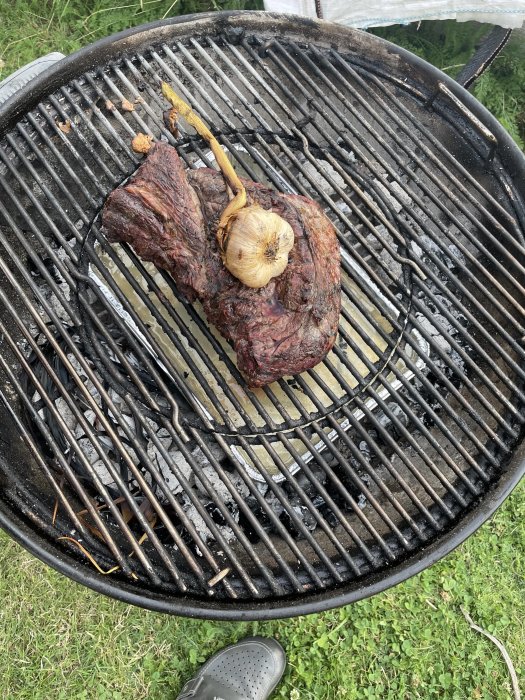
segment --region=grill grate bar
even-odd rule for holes
[[[96,208],[98,201],[91,194],[84,183],[61,152],[55,145],[52,140],[32,113],[30,111],[26,116],[28,122],[35,130],[42,142],[47,152],[51,153],[59,164],[61,169],[64,174],[63,180],[74,185],[81,193],[90,209]],[[45,161],[46,159],[41,151],[34,142],[31,147],[41,162]],[[28,133],[24,130],[24,137],[27,142],[31,142],[31,138]],[[89,223],[89,218],[84,214],[80,215],[83,220],[85,217],[85,223]],[[76,237],[81,239],[81,234],[76,230]],[[71,161],[75,163],[74,156]]]
[[[106,105],[109,103],[113,104],[110,98],[92,76],[88,72],[85,76],[86,80],[94,94],[93,99],[77,80],[72,83],[75,89],[81,97],[84,102],[93,110],[93,114],[99,121],[101,125],[113,138],[118,146],[126,156],[129,162],[128,166],[123,169],[126,174],[135,169],[140,163],[141,159],[129,146],[115,129],[113,125],[101,109],[99,109],[96,103],[98,99],[102,100]],[[117,120],[120,128],[127,133],[128,136],[131,140],[135,134],[135,130],[130,126],[119,110],[115,108],[110,110],[112,117]],[[151,132],[146,126],[146,134]],[[118,163],[116,154],[113,159]]]
[[[230,562],[237,571],[252,595],[260,597],[260,591],[246,571],[239,559],[201,503],[194,495],[188,481],[172,461],[162,444],[150,428],[132,399],[128,397],[128,403],[144,429],[149,435],[162,456],[177,477],[186,494],[190,499]],[[259,567],[261,572],[275,592],[277,589],[274,578],[258,557],[253,553],[247,540],[220,499],[215,499],[214,503],[220,511],[222,516],[252,559]],[[209,497],[213,499],[213,487],[176,433],[172,431],[171,436],[205,489]],[[189,523],[188,516],[180,509],[180,517],[185,526],[192,535],[199,548],[206,552],[206,556],[213,564],[214,571],[218,573],[222,568],[217,562],[211,551],[198,535],[196,529]],[[158,484],[162,489],[165,496],[173,500],[159,473],[157,471]],[[232,597],[238,597],[231,587],[227,579],[223,579],[221,583],[226,587]],[[165,423],[165,428],[169,430],[169,426]]]
[[[443,372],[439,372],[436,366],[423,352],[411,333],[399,326],[396,321],[396,330],[402,333],[404,341],[412,348],[432,371],[449,389],[458,401],[465,403],[465,408],[470,407],[473,417],[486,434],[497,441],[501,440],[480,417],[459,393]],[[447,408],[448,404],[444,398],[420,370],[403,349],[402,343],[397,349],[397,353],[406,365],[416,376],[433,396],[447,411],[449,417],[461,428],[461,423],[455,411]],[[461,380],[465,383],[473,397],[483,405],[500,424],[510,436],[517,437],[516,433],[512,427],[496,409],[467,377],[461,375]],[[444,351],[436,340],[421,324],[417,324],[417,319],[411,314],[408,318],[414,325],[419,333],[450,370],[459,376],[458,368]],[[384,331],[372,316],[369,321],[379,335],[384,336]],[[358,297],[354,297],[355,306],[363,313],[367,311]],[[356,274],[355,280],[358,285],[361,281]],[[503,448],[504,443],[500,443]]]
[[[396,163],[407,173],[406,165],[397,153],[358,111],[348,101],[347,108],[359,121],[365,127],[367,135],[372,135]],[[409,176],[439,209],[444,212],[464,235],[471,238],[469,231],[412,170]],[[457,259],[457,264],[470,279],[487,298],[498,307],[503,314],[508,315],[509,321],[515,325],[516,321],[487,290],[470,270]],[[319,97],[325,98],[319,87],[304,71],[282,46],[276,42],[279,50],[297,73],[301,75]],[[385,160],[381,165],[384,169],[413,201],[425,211],[424,205],[413,189],[409,189],[407,185],[389,165]],[[327,103],[336,116],[353,135],[365,148],[369,148],[364,137],[341,112],[333,103]],[[481,271],[517,309],[523,316],[525,312],[514,297],[503,287],[493,277],[484,267],[480,267]],[[328,81],[325,74],[320,73],[315,65],[306,55],[306,61],[311,69],[317,71],[322,80],[340,100],[341,95],[332,83]],[[356,145],[343,132],[342,139],[367,163],[366,158]],[[501,272],[508,277],[510,282],[518,286],[519,291],[524,291],[504,266],[494,259],[494,264],[498,263]],[[471,300],[484,314],[489,322],[494,324],[494,320],[476,298],[472,296]],[[470,256],[475,264],[479,267],[479,261],[470,255],[469,251],[463,247],[459,241],[455,240],[455,244],[460,248],[465,255]],[[332,128],[337,129],[338,125],[329,117],[325,111],[322,116]],[[282,70],[288,70],[270,49],[269,54]],[[368,160],[369,169],[380,179],[382,173]],[[477,221],[470,215],[473,223],[486,235],[490,236],[489,232]],[[446,236],[447,230],[440,221],[436,219],[435,223]],[[413,214],[407,212],[416,224],[422,225],[420,221],[416,221]],[[389,127],[385,122],[381,120],[382,128],[388,131]],[[410,158],[415,161],[419,160],[416,154],[410,153]],[[516,259],[512,259],[514,267],[521,267]],[[313,97],[302,88],[307,100]],[[444,189],[441,181],[437,178],[435,184]],[[446,195],[454,198],[451,192],[443,191]],[[393,130],[391,135],[397,139]],[[371,112],[370,104],[366,109]],[[375,114],[375,120],[380,119]],[[400,147],[404,146],[399,142]],[[388,186],[387,182],[383,183]]]
[[[124,432],[128,431],[127,437],[133,444],[135,449],[140,452],[140,446],[137,442],[133,440],[133,435],[129,430],[127,424],[119,419],[119,413],[106,393],[100,386],[96,377],[92,373],[75,346],[71,343],[71,339],[66,337],[69,346],[69,350],[75,355],[75,359],[81,364],[84,371],[103,397],[106,403],[110,408],[114,417],[119,421],[119,426]],[[120,450],[122,456],[127,462],[128,467],[144,491],[148,491],[148,485],[144,482],[141,474],[135,469],[133,464],[131,463],[122,443],[114,435],[112,440],[115,447]],[[131,508],[136,513],[135,501],[129,501],[130,496],[125,485],[122,481],[119,474],[114,471],[111,464],[107,459],[105,454],[101,451],[100,456],[104,462],[106,467],[114,479],[121,493],[126,495]],[[24,301],[34,320],[51,343],[54,344],[54,338],[49,333],[34,308],[24,295],[20,287],[16,285],[17,293],[20,293],[21,297]],[[82,451],[77,449],[77,454],[83,465],[93,478],[102,497],[107,501],[107,494],[105,488],[101,489],[97,475],[92,469],[90,463],[86,461]],[[145,523],[144,531],[148,532],[148,539],[158,545],[159,553],[163,559],[168,558],[165,550],[150,529],[149,526],[140,513],[138,519],[143,527]],[[210,530],[211,530],[218,541],[222,539],[208,513],[204,510],[201,514]],[[112,429],[108,425],[104,415],[95,403],[91,403],[90,407],[95,413],[102,424],[105,424],[106,431],[111,435]],[[119,520],[120,515],[117,519],[124,529],[133,546],[137,548],[142,557],[143,551],[137,544],[132,534],[128,529],[124,521]],[[15,285],[14,279],[0,259],[0,268],[9,279],[12,284]],[[58,346],[55,345],[55,350],[59,354],[64,365],[66,366],[70,363]],[[59,320],[54,316],[53,311],[49,308],[49,314],[54,322],[56,327],[62,330]],[[63,422],[58,412],[51,407],[49,407],[55,418],[62,426]],[[31,281],[23,268],[18,264],[17,266],[25,278],[25,280],[31,287]],[[76,448],[75,438],[71,435],[66,427],[66,434],[71,445]],[[80,414],[78,414],[79,422],[83,423],[84,430],[89,433],[90,427],[85,422]],[[67,390],[62,387],[62,392],[63,397],[67,402],[68,394]],[[71,368],[69,373],[72,378],[76,378],[76,373]],[[229,551],[228,543],[223,542],[223,550]],[[169,560],[165,562],[170,571],[174,567],[170,565]],[[33,292],[38,298],[39,294],[33,285]],[[54,384],[60,389],[61,385],[57,379]],[[29,343],[30,334],[24,330]],[[114,507],[112,501],[108,505],[112,510]],[[92,444],[98,446],[96,440],[92,439]],[[89,394],[85,394],[85,397],[90,403]],[[147,462],[147,457],[144,453],[142,456]],[[3,240],[4,248],[9,248]],[[204,547],[199,539],[199,547]],[[150,501],[156,504],[153,496]],[[147,570],[152,571],[151,565],[149,565]],[[191,494],[191,490],[187,484],[187,489]],[[199,507],[198,500],[195,504],[197,508]],[[20,361],[25,361],[22,355]],[[15,257],[15,262],[18,262]]]
[[[480,228],[499,249],[500,254],[508,256],[513,266],[518,266],[524,274],[525,269],[523,269],[507,247],[503,246],[484,226],[480,226],[478,221],[474,216],[449,189],[444,187],[442,180],[433,172],[426,165],[414,151],[409,150],[405,144],[398,138],[395,131],[390,127],[386,121],[382,121],[382,127],[402,150],[409,156],[437,187],[444,191],[447,196],[462,212],[467,217]],[[348,108],[386,150],[392,156],[396,155],[394,150],[377,131],[373,130],[370,125],[349,102]],[[318,78],[340,99],[344,99],[341,92],[336,87],[309,57],[305,55],[305,60]],[[524,291],[516,278],[509,274],[508,270],[492,255],[491,262],[496,265],[512,284],[517,285],[520,291]],[[377,120],[378,116],[371,106],[370,101],[366,100],[355,90],[356,98],[368,113]],[[439,206],[450,216],[450,212],[444,209],[443,205],[423,184],[415,175],[411,172],[411,176],[427,195],[432,195],[434,203]],[[362,78],[346,63],[346,71],[358,81],[360,85],[370,95],[371,91]],[[395,116],[392,109],[389,109],[381,98],[376,98],[377,102],[384,108],[389,117]],[[486,268],[482,266],[476,258],[470,256],[471,261],[482,270],[483,274],[488,275]],[[334,67],[325,58],[323,65],[328,64],[340,82],[342,77],[340,73],[335,71]],[[347,123],[340,111],[331,104],[330,107],[341,120]],[[509,303],[516,303],[515,299],[502,287],[500,291],[507,294]],[[441,164],[444,174],[454,181],[453,175]],[[470,234],[469,239],[479,246],[479,242]],[[289,54],[278,44],[280,50],[290,59]],[[507,231],[508,239],[516,246],[516,240],[511,238]],[[403,124],[405,133],[413,135]],[[350,84],[343,78],[344,83],[350,89]],[[502,229],[501,225],[496,221],[497,229]],[[318,57],[320,52],[314,50],[314,54]],[[464,250],[465,254],[470,255],[468,250]],[[403,122],[398,118],[399,126]],[[403,161],[395,159],[401,165]],[[450,217],[456,224],[456,218]],[[420,146],[424,146],[423,138]],[[315,86],[311,79],[310,85]],[[319,87],[315,90],[319,93]],[[481,205],[477,203],[477,209]],[[490,280],[497,284],[496,280]],[[386,88],[382,87],[385,93]]]
[[[510,344],[518,353],[523,354],[523,350],[515,339],[497,322],[493,322],[494,326],[505,340],[507,340]],[[450,273],[446,265],[425,245],[425,253],[439,269],[445,277],[450,279]],[[439,276],[435,274],[432,270],[427,269],[426,274],[440,290],[444,295],[448,291]],[[470,291],[466,289],[464,285],[452,279],[454,284],[462,294],[463,294],[471,301],[476,300]],[[422,227],[426,232],[437,244],[438,240],[431,232],[429,227],[425,227],[422,223]],[[491,338],[493,344],[492,336],[487,332],[483,325],[478,323],[478,328],[483,332],[485,336]],[[402,230],[406,228],[406,223],[396,215],[396,218]],[[361,195],[362,193],[356,185],[350,181],[353,188]],[[522,329],[515,319],[513,319],[519,333],[521,333]],[[505,354],[505,359],[513,363],[508,354]],[[465,313],[467,311],[462,303],[461,310]],[[337,163],[331,160],[333,166],[338,168]],[[345,173],[340,171],[342,176],[348,179]],[[473,318],[472,314],[469,312],[469,321]],[[502,352],[498,344],[495,349]],[[506,310],[503,315],[510,316]],[[330,182],[329,175],[324,177]],[[333,187],[337,187],[332,181],[331,183]],[[385,225],[389,222],[383,221]],[[499,308],[498,303],[494,305]]]
[[[187,97],[190,102],[192,101],[192,97],[181,84],[178,83],[178,80],[175,75],[170,73],[170,79],[181,93],[186,93]],[[335,378],[342,386],[351,391],[349,387],[345,384],[339,373]],[[169,68],[164,64],[159,57],[158,61],[161,66],[166,72],[170,72]],[[284,383],[280,381],[280,385],[283,390],[288,393],[288,389]],[[355,324],[354,318],[349,320],[356,330],[360,330]],[[296,423],[291,419],[287,418],[287,422],[291,427]],[[272,390],[266,387],[264,390],[268,395]],[[392,346],[392,339],[388,338],[387,343]],[[371,339],[366,338],[366,342],[370,344],[372,343]],[[352,369],[352,368],[345,359],[348,369]],[[230,144],[228,144],[232,153],[235,153]],[[210,121],[210,118],[204,114],[204,118]],[[392,298],[398,303],[396,298],[392,295]],[[308,390],[308,395],[311,399],[309,388]],[[199,87],[197,83],[195,83],[195,88]],[[146,64],[145,59],[141,63]],[[374,250],[374,253],[377,257],[377,254]],[[381,354],[381,352],[378,348],[379,354]],[[218,114],[218,108],[216,108],[217,112]],[[198,88],[202,91],[202,88]]]
[[[167,556],[164,549],[116,470],[95,437],[92,428],[75,402],[71,400],[68,392],[32,337],[23,324],[14,317],[15,322],[53,383],[54,388],[59,390],[62,398],[76,418],[98,453],[105,466],[111,474],[121,493],[126,499],[128,507],[132,510],[141,527],[155,547],[181,590],[188,590],[180,573]],[[113,516],[126,533],[135,553],[155,583],[160,583],[152,564],[138,544],[122,515],[110,497],[92,466],[77,443],[75,436],[55,408],[53,402],[48,396],[46,391],[27,361],[9,335],[7,339],[11,349],[16,356],[22,367],[60,427],[71,448],[97,486],[99,493],[104,499]],[[143,490],[147,490],[140,474],[129,460],[127,466],[134,475]],[[112,433],[111,427],[106,423],[104,427],[115,446],[120,442]],[[68,362],[67,358],[57,345],[55,350],[66,367]],[[92,409],[96,404],[90,401],[91,396],[87,390],[83,396]],[[8,310],[9,305],[5,295],[0,290],[0,299]],[[101,412],[97,418],[102,422],[104,417]],[[122,457],[126,459],[125,451],[121,448]],[[6,332],[4,326],[0,323],[0,327]],[[23,299],[28,307],[27,299]]]
[[[481,368],[470,360],[467,354],[459,345],[451,335],[446,338],[450,344],[467,364],[471,364],[472,368],[491,390],[501,403],[505,403],[507,408],[519,419],[525,419],[515,407],[514,408],[497,388],[494,383],[482,374]],[[498,365],[493,364],[492,358],[474,338],[471,334],[468,341],[476,351],[494,371],[504,385],[517,394],[520,398],[524,398],[523,392]],[[432,300],[441,313],[453,327],[461,332],[462,327],[436,295],[429,294],[428,289],[423,283],[415,282]],[[525,370],[517,365],[496,341],[489,342],[505,361],[508,366],[521,376]],[[478,330],[483,330],[479,323],[466,308],[462,308],[464,314],[475,325]],[[415,294],[413,303],[420,312],[424,313],[425,307]]]
[[[364,80],[357,70],[332,51],[331,56],[340,67],[354,80],[358,83],[363,92],[375,101],[405,134],[412,137],[415,129],[422,137],[418,144],[421,150],[435,168],[435,171],[430,170],[419,158],[417,162],[423,166],[425,173],[432,178],[435,172],[441,171],[465,197],[498,231],[512,245],[516,245],[516,237],[520,237],[521,233],[514,218],[488,191],[483,189],[480,184],[472,175],[444,146],[428,129],[424,129],[407,107],[400,101],[395,100],[396,106],[405,119],[400,118],[386,103],[379,93],[383,93],[393,100],[392,92],[372,74],[367,75],[368,82]],[[514,237],[501,223],[472,193],[465,185],[465,180],[474,189],[496,210],[504,217],[513,230]],[[340,84],[350,87],[349,81],[336,70],[334,64],[327,60],[313,47],[313,53],[324,67],[328,67],[337,78]],[[443,158],[449,161],[460,175],[462,179],[453,174],[425,143],[429,142]],[[364,100],[358,92],[357,98],[361,105],[373,116],[373,111],[368,108],[370,103]],[[458,205],[458,198],[451,196],[452,201]],[[375,91],[370,89],[370,83],[379,89]],[[403,145],[400,139],[395,138],[398,144]],[[492,236],[493,243],[500,242]],[[390,128],[389,135],[394,136]],[[410,156],[417,154],[409,152]]]
[[[131,575],[132,572],[126,559],[114,542],[87,493],[85,493],[79,481],[74,477],[68,461],[63,455],[62,451],[44,422],[35,410],[30,398],[26,395],[17,379],[1,355],[0,362],[10,381],[16,388],[35,424],[39,429],[53,452],[64,473],[69,479],[73,476],[71,482],[76,488],[78,493],[103,535],[104,541],[109,547],[125,574]],[[148,574],[155,583],[160,582],[151,564],[140,547],[135,547],[136,542],[115,505],[110,495],[99,481],[95,472],[90,474],[98,490],[116,521],[122,529]],[[46,401],[46,392],[36,377],[20,351],[7,332],[4,325],[0,322],[1,327],[8,341],[10,348],[41,397]],[[68,435],[68,428],[57,413],[57,421],[64,434]],[[82,453],[76,452],[88,472],[90,465],[83,457]],[[52,405],[49,401],[48,406],[49,410],[53,411]]]
[[[380,422],[374,422],[376,431],[381,435],[383,439],[394,451],[408,470],[446,516],[452,520],[454,513],[411,460],[400,448],[398,444]],[[440,470],[436,468],[434,464],[423,450],[421,456],[426,466],[445,488],[448,493],[452,495],[461,506],[465,506],[465,500]],[[413,447],[417,449],[417,442],[404,425],[394,413],[388,410],[388,406],[378,393],[374,393],[374,398],[378,405],[392,421],[400,435]],[[391,461],[387,461],[385,465],[387,469],[399,482],[405,491],[409,494],[407,481],[392,467]],[[439,532],[440,524],[424,504],[418,505],[432,527]],[[368,419],[373,421],[374,415],[365,402],[359,397],[356,404],[363,412]],[[344,408],[344,414],[348,415],[348,409]]]
[[[0,401],[13,421],[21,438],[30,450],[32,456],[39,468],[51,485],[53,490],[56,495],[56,507],[61,506],[67,514],[73,526],[72,535],[77,531],[84,537],[89,537],[89,530],[85,527],[84,523],[80,520],[72,506],[70,499],[65,493],[63,487],[63,480],[59,483],[43,457],[39,448],[29,431],[16,413],[5,394],[0,389]],[[0,364],[3,371],[9,379],[13,387],[17,390],[18,394],[23,393],[20,383],[16,381],[15,375],[9,366],[2,354],[0,352]],[[16,479],[16,476],[11,475],[10,479]],[[38,415],[34,408],[33,412]],[[11,381],[15,377],[15,382]]]
[[[392,530],[398,537],[405,547],[411,547],[405,537],[393,523],[387,512],[382,507],[359,476],[350,469],[347,470],[345,464],[345,470],[350,478],[354,486],[358,487],[373,506],[376,513]],[[352,443],[352,451],[355,447],[355,452],[354,456],[368,476],[376,485],[393,507],[404,516],[406,515],[412,527],[417,534],[420,534],[419,527],[408,515],[405,510],[381,480],[378,480],[361,453]],[[341,438],[343,438],[348,447],[349,439],[347,434],[341,427],[338,421],[330,414],[327,419],[332,427],[334,427]],[[328,438],[326,434],[317,424],[313,424],[313,429],[317,435],[322,437],[323,441],[328,441],[333,447],[333,443]],[[355,422],[354,427],[358,427],[362,429],[360,422],[349,412],[350,421]],[[315,446],[305,437],[306,443],[315,456]],[[303,384],[305,384],[299,375],[296,379]]]
[[[445,451],[441,448],[427,429],[416,417],[409,406],[397,392],[393,389],[391,384],[380,375],[379,379],[385,388],[399,404],[422,433],[438,451],[440,455],[464,482],[473,493],[477,494],[477,490],[468,478],[450,458]],[[441,420],[428,404],[420,396],[395,365],[389,363],[391,369],[409,392],[414,392],[428,413],[440,427],[444,426]],[[445,426],[445,435],[463,455],[466,460],[470,462],[472,467],[481,473],[479,474],[485,478],[487,477],[468,453]],[[367,393],[375,400],[379,398],[370,385],[367,389]],[[387,408],[387,415],[392,416],[391,411]],[[363,430],[360,424],[357,430]],[[369,362],[366,358],[362,360]]]
[[[406,495],[429,521],[432,526],[439,527],[434,518],[402,477],[393,470],[391,463],[377,443],[369,435],[358,420],[359,431],[362,438],[372,449],[386,470],[394,476]],[[382,406],[385,414],[392,420],[395,425],[398,422],[395,416],[381,399],[378,393],[369,387],[367,393],[371,396],[375,403]],[[360,397],[356,397],[356,406],[363,412],[365,416],[372,416],[371,412],[366,406],[366,402]],[[419,527],[412,518],[406,518],[412,528],[421,539],[423,537]],[[355,415],[345,406],[342,410],[343,415],[352,423],[355,421]],[[391,441],[395,451],[402,459],[406,459],[395,443]],[[368,469],[367,472],[372,481],[377,482],[375,475],[375,471]],[[373,421],[373,424],[376,428],[381,424],[377,421]],[[417,470],[411,465],[413,473],[417,475]],[[392,387],[388,383],[389,391],[394,394]],[[391,503],[398,509],[397,501]],[[379,488],[382,489],[382,485],[378,484]],[[453,493],[456,490],[452,488]]]
[[[104,252],[111,257],[114,264],[139,296],[148,310],[159,323],[184,360],[201,383],[205,384],[204,377],[176,334],[171,329],[168,323],[156,312],[153,304],[147,294],[141,293],[139,284],[132,275],[128,273],[118,255],[104,241],[103,236],[97,233],[97,242],[104,247]],[[218,405],[217,410],[220,414],[223,421],[230,429],[234,430],[234,425],[231,421],[227,412],[223,407]],[[169,359],[156,342],[154,346],[155,353],[159,356],[166,367],[170,366]],[[96,268],[103,273],[107,283],[111,281],[111,275],[99,261]],[[202,410],[191,397],[191,393],[187,389],[184,396],[193,403],[195,409],[202,415]],[[220,381],[218,373],[210,361],[209,367],[217,381]],[[205,354],[194,346],[193,350],[203,358]],[[118,299],[122,304],[125,300],[125,296],[119,292]],[[169,396],[169,390],[164,386],[165,395]],[[229,392],[231,399],[235,405],[235,397]],[[120,290],[118,286],[114,285],[114,291]],[[179,327],[183,328],[184,324],[179,321]],[[134,321],[140,318],[136,313]],[[176,319],[174,310],[171,315]],[[125,323],[121,327],[125,329]],[[92,259],[97,256],[92,255]]]
[[[382,508],[377,500],[359,477],[354,471],[336,445],[319,426],[314,425],[314,432],[323,442],[332,455],[339,463],[347,479],[363,493],[365,497],[374,509],[375,514],[379,515],[384,524],[390,528],[391,532],[407,551],[410,551],[411,547],[409,542],[398,526],[394,524],[390,515]],[[338,437],[350,452],[352,457],[358,464],[360,469],[367,473],[368,464],[358,448],[354,444],[346,431],[342,429],[337,420],[332,416],[328,416],[327,420],[331,428],[336,431]],[[392,547],[385,543],[383,551],[389,550],[387,556],[390,561],[394,561],[396,557]],[[402,508],[396,501],[393,505],[395,509]],[[382,491],[386,490],[381,481]]]

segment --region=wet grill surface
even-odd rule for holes
[[[147,591],[223,601],[267,601],[332,589],[385,571],[446,534],[499,479],[524,433],[524,207],[502,160],[496,137],[474,117],[445,83],[420,84],[377,40],[352,33],[344,51],[319,38],[318,44],[235,26],[222,30],[211,25],[157,41],[78,76],[37,105],[5,135],[0,145],[0,364],[3,405],[24,445],[10,470],[10,497],[25,518],[72,560],[110,571],[116,590],[122,580]],[[216,132],[241,176],[319,200],[337,228],[342,253],[343,307],[337,346],[316,369],[255,391],[247,390],[228,345],[205,321],[199,306],[186,303],[170,276],[140,261],[129,247],[108,245],[97,223],[106,196],[134,172],[141,160],[129,147],[137,131],[174,143],[188,167],[214,166],[206,144],[183,128],[176,139],[166,126],[159,79],[168,80]],[[359,49],[368,40],[387,61],[388,69]]]

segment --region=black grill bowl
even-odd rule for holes
[[[102,40],[53,66],[0,107],[0,523],[22,545],[62,573],[102,593],[154,610],[215,619],[265,619],[305,614],[349,603],[383,590],[428,567],[474,532],[515,487],[524,471],[525,204],[523,155],[498,123],[467,91],[415,56],[363,32],[290,16],[246,12],[197,15],[148,25]],[[317,369],[252,392],[246,389],[230,348],[207,324],[198,305],[189,305],[167,274],[141,262],[128,247],[108,244],[99,226],[99,213],[109,193],[133,174],[142,159],[130,149],[132,136],[141,131],[174,144],[188,167],[214,166],[208,146],[183,124],[176,138],[169,130],[159,80],[171,82],[211,126],[241,174],[287,193],[301,193],[318,201],[335,224],[342,250],[343,306],[337,346]]]

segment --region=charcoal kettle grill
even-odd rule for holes
[[[494,118],[462,87],[418,58],[372,35],[323,22],[267,13],[215,13],[157,22],[104,39],[55,64],[11,97],[0,110],[0,524],[40,559],[81,583],[128,602],[164,612],[219,619],[273,618],[324,610],[374,594],[422,570],[452,550],[490,516],[517,483],[524,471],[525,327],[525,171],[523,155]],[[341,248],[343,310],[336,346],[319,367],[252,392],[245,386],[230,347],[206,322],[198,305],[188,304],[169,275],[140,260],[128,246],[108,244],[100,225],[100,212],[109,193],[133,174],[144,157],[132,151],[131,140],[139,132],[173,144],[189,168],[215,166],[207,145],[183,122],[173,131],[159,81],[168,81],[212,128],[240,174],[288,193],[300,193],[318,201],[336,226]]]

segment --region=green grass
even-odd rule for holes
[[[404,47],[428,61],[455,78],[463,66],[473,54],[477,46],[490,29],[490,25],[481,24],[473,22],[459,23],[452,20],[438,22],[422,22],[420,26],[416,23],[406,26],[396,26],[371,30],[376,34]],[[514,32],[510,42],[493,64],[475,83],[472,89],[473,93],[500,121],[521,148],[525,148],[525,43],[523,33]]]
[[[262,0],[12,0],[0,0],[0,79],[8,75],[19,67],[41,55],[54,51],[59,51],[68,54],[91,42],[127,28],[166,17],[212,10],[263,9]]]
[[[0,536],[0,698],[7,700],[113,699],[158,700],[172,698],[189,675],[209,655],[222,646],[251,632],[279,637],[288,653],[289,668],[275,696],[286,698],[403,700],[443,698],[447,700],[509,699],[511,695],[508,673],[499,651],[489,640],[470,629],[460,610],[463,605],[478,623],[501,639],[509,651],[521,679],[525,677],[525,487],[521,485],[490,522],[448,558],[409,581],[377,597],[330,613],[264,624],[223,624],[166,617],[129,607],[96,594],[64,578],[34,559],[5,535]],[[2,0],[0,6],[0,78],[43,53],[58,49],[66,54],[97,38],[166,15],[221,8],[262,7],[260,0],[250,4],[235,0],[121,0]],[[525,66],[522,52],[511,50],[498,60],[494,69],[477,84],[478,95],[518,140],[523,139]],[[412,50],[453,74],[470,54],[477,37],[465,26],[426,23],[418,34],[413,26],[376,31]]]
[[[130,607],[99,595],[72,582],[35,560],[6,536],[0,536],[0,698],[34,700],[92,698],[169,700],[205,657],[230,642],[252,633],[277,636],[288,653],[289,668],[274,697],[297,699],[390,700],[443,698],[447,700],[487,699],[510,700],[509,674],[498,650],[488,639],[470,629],[459,608],[465,607],[477,623],[498,637],[506,645],[521,680],[525,679],[525,484],[518,488],[490,522],[446,559],[401,585],[371,599],[328,613],[269,623],[216,623],[174,618]]]

